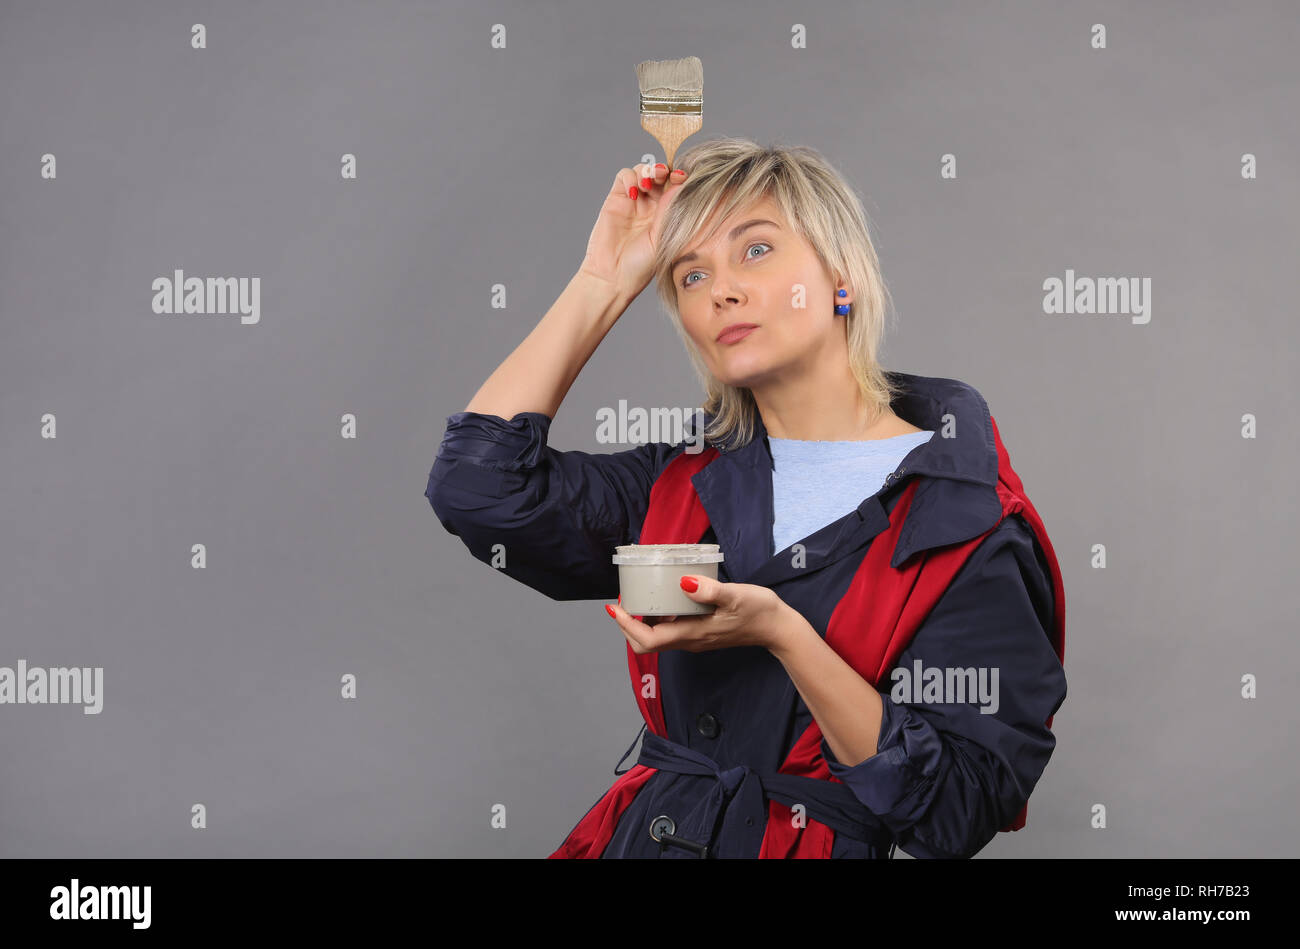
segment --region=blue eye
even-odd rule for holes
[[[746,250],[746,259],[752,260],[757,258],[748,255],[750,251],[759,246],[770,248],[772,247],[764,242],[757,242],[749,246]],[[692,285],[692,283],[689,279],[692,275],[700,271],[691,271],[683,276],[681,285],[684,287]],[[764,253],[758,256],[765,256]]]

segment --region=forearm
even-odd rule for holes
[[[579,271],[571,280],[541,321],[489,377],[466,406],[465,411],[496,415],[508,420],[521,412],[538,412],[553,418],[572,384],[597,347],[629,304],[609,286]]]
[[[882,700],[879,692],[840,657],[818,634],[802,615],[787,606],[781,613],[769,649],[783,665],[818,725],[829,747],[839,761],[846,765],[856,765],[876,754],[882,714]]]

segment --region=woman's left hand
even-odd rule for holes
[[[770,648],[775,644],[781,614],[790,608],[769,588],[753,584],[727,583],[705,576],[683,577],[682,589],[694,602],[715,604],[713,613],[660,619],[653,627],[634,618],[619,605],[609,604],[605,609],[616,620],[635,654],[655,653],[670,649],[701,652],[739,646],[759,646]],[[699,587],[693,591],[689,589],[689,580],[697,581]]]

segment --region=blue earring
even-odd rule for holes
[[[836,304],[834,308],[837,315],[845,316],[849,314],[850,308],[850,304]],[[847,291],[841,288],[838,292],[838,296],[842,298],[847,295]]]

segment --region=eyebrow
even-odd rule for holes
[[[728,236],[729,241],[733,241],[743,232],[749,228],[759,225],[771,225],[779,229],[779,225],[768,219],[752,219],[741,224],[732,229]],[[698,254],[694,252],[689,252],[677,258],[670,267],[670,273],[674,273],[680,264],[698,259]]]

